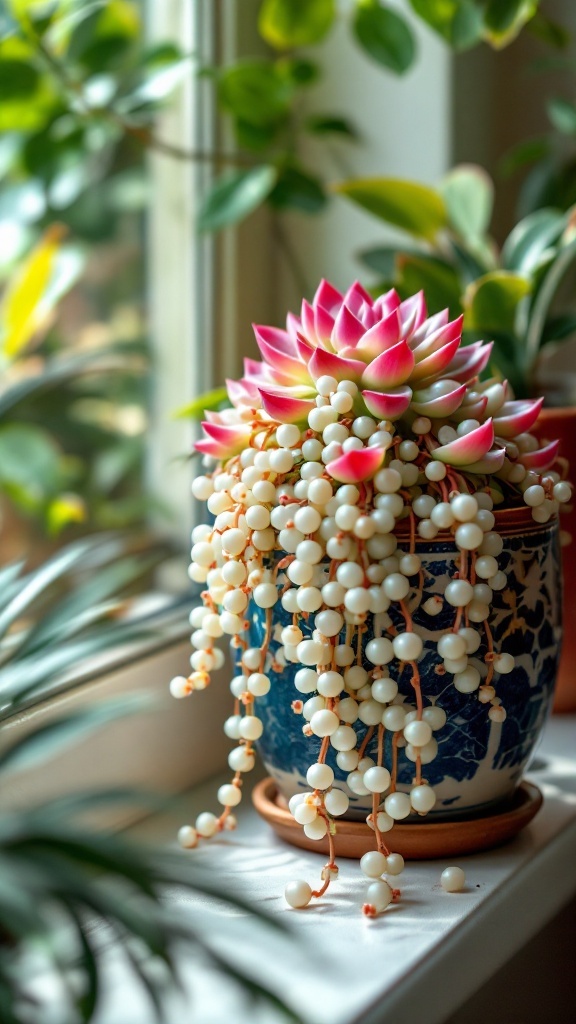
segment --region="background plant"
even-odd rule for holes
[[[2,356],[2,374],[3,458],[2,489],[20,516],[32,517],[53,535],[79,519],[91,529],[144,524],[152,502],[143,492],[144,439],[149,395],[146,332],[143,310],[142,212],[148,196],[143,157],[157,108],[188,65],[174,46],[145,47],[139,4],[129,2],[12,2],[0,5],[0,227],[3,239],[0,274],[13,278],[6,286],[5,315],[14,306],[15,282],[19,282],[17,301],[33,308],[52,304],[30,281],[38,262],[30,255],[39,238],[57,222],[67,231],[52,278],[59,278],[60,316],[46,319]],[[67,287],[62,287],[62,268],[68,263]],[[45,276],[45,286],[54,289],[54,281]]]
[[[257,30],[269,49],[267,56],[243,57],[223,67],[201,67],[172,43],[148,46],[145,41],[140,4],[132,0],[1,0],[0,9],[0,227],[3,237],[0,272],[5,275],[27,256],[43,231],[56,221],[68,228],[68,251],[82,257],[82,276],[41,341],[19,350],[18,369],[51,366],[53,357],[77,359],[78,373],[48,388],[40,381],[12,408],[10,428],[29,454],[29,466],[41,467],[40,484],[21,479],[25,460],[18,456],[2,485],[21,513],[37,516],[53,533],[86,516],[92,529],[142,523],[150,506],[141,486],[148,387],[145,370],[145,323],[140,306],[145,284],[142,257],[142,214],[149,194],[143,155],[154,148],[179,159],[214,161],[218,173],[200,215],[200,227],[211,232],[243,219],[265,202],[278,212],[298,210],[313,214],[325,209],[330,193],[327,183],[306,161],[305,139],[321,140],[338,161],[337,143],[359,141],[356,127],[336,109],[309,114],[308,100],[323,71],[318,49],[340,18],[346,19],[353,44],[388,73],[405,74],[417,60],[417,42],[407,14],[412,13],[459,51],[484,42],[497,47],[506,46],[525,25],[549,39],[561,31],[544,18],[538,2],[470,0],[424,4],[416,0],[393,6],[379,0],[357,0],[341,9],[331,0],[263,0],[258,9]],[[234,145],[218,153],[187,152],[162,140],[156,115],[179,82],[193,67],[213,83],[218,106],[230,125]],[[114,372],[120,360],[127,359],[129,373]],[[278,218],[274,219],[281,243],[284,239]]]
[[[395,286],[403,298],[423,288],[432,312],[448,308],[453,316],[464,314],[465,341],[494,339],[493,362],[509,381],[517,398],[535,394],[539,357],[544,346],[570,336],[576,328],[576,317],[572,303],[559,310],[555,302],[562,280],[576,257],[574,210],[539,209],[518,222],[500,249],[489,234],[494,184],[481,168],[461,165],[449,173],[436,189],[419,183],[385,178],[359,179],[341,183],[337,190],[386,224],[410,236],[404,241],[365,250],[359,256],[366,266],[379,274],[378,290]]]
[[[169,893],[196,894],[220,904],[228,904],[280,931],[284,927],[222,890],[210,875],[183,862],[180,857],[85,823],[88,815],[124,806],[144,812],[166,806],[166,800],[125,788],[62,795],[27,809],[4,810],[0,815],[0,1013],[3,1024],[33,1024],[58,1018],[64,1024],[87,1024],[100,1007],[108,976],[106,963],[110,945],[148,995],[161,1020],[168,998],[181,987],[177,957],[196,957],[235,980],[253,1000],[261,1000],[281,1011],[286,1019],[297,1020],[288,1007],[270,989],[255,982],[214,948],[190,915],[180,917],[169,899]],[[9,744],[0,736],[0,778],[7,785],[20,770],[44,770],[52,757],[123,716],[148,710],[142,700],[123,698],[53,719]]]
[[[219,156],[220,161],[240,164],[240,169],[223,173],[207,196],[200,217],[200,227],[212,232],[242,219],[265,202],[275,211],[295,209],[314,214],[324,209],[329,197],[327,182],[308,166],[302,150],[308,136],[321,137],[331,151],[335,140],[358,141],[356,127],[338,111],[327,110],[310,116],[306,109],[307,98],[321,77],[322,65],[314,48],[328,37],[339,18],[347,19],[352,45],[359,46],[366,56],[388,72],[402,76],[411,69],[418,58],[417,40],[406,13],[415,16],[442,37],[455,51],[463,51],[484,42],[498,49],[512,42],[524,25],[550,42],[559,42],[563,31],[542,13],[539,2],[478,0],[408,0],[401,8],[378,0],[357,0],[340,10],[334,0],[264,0],[259,8],[258,31],[273,52],[269,57],[244,58],[229,65],[204,71],[214,79],[220,111],[228,117],[237,151]]]

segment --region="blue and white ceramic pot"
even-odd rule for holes
[[[436,820],[479,815],[510,797],[519,783],[536,744],[551,707],[561,644],[561,568],[557,520],[540,526],[530,519],[528,510],[520,509],[497,514],[496,528],[505,542],[498,564],[508,575],[505,589],[494,593],[489,623],[496,651],[507,651],[515,657],[514,671],[497,677],[497,692],[508,715],[502,724],[488,718],[488,705],[479,702],[477,693],[463,694],[454,688],[451,675],[442,671],[436,645],[442,633],[452,628],[454,608],[444,602],[442,613],[432,618],[422,607],[429,597],[442,594],[454,571],[454,559],[459,554],[450,535],[439,535],[434,541],[416,541],[424,572],[424,591],[411,593],[410,608],[415,627],[424,641],[424,653],[419,664],[425,705],[434,704],[446,711],[447,723],[436,734],[438,754],[422,771],[437,794],[437,804],[431,814]],[[258,745],[264,764],[286,798],[308,787],[304,775],[320,749],[320,739],[303,735],[303,718],[292,710],[292,702],[301,696],[294,687],[294,676],[299,666],[289,664],[279,672],[272,667],[281,629],[275,628],[266,669],[273,683],[268,695],[257,699],[257,713],[264,721],[264,734]],[[346,788],[346,775],[337,765],[332,747],[326,760],[335,771],[336,784],[350,795],[349,818],[363,818],[371,809],[371,796],[358,797]],[[393,661],[386,669],[400,684],[396,702],[415,703],[408,667],[399,674],[400,664]],[[263,646],[266,612],[253,605],[250,611],[250,644],[256,647]],[[409,790],[415,767],[399,748],[398,789]],[[273,610],[275,627],[287,625],[292,619],[279,604]],[[471,661],[486,675],[483,657],[488,648],[482,646]],[[385,763],[390,769],[392,733],[386,732]],[[305,635],[314,629],[312,614],[307,625],[300,624]],[[356,721],[354,726],[361,740],[367,727]],[[376,753],[374,741],[366,749],[368,755]]]

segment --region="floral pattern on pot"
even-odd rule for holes
[[[508,713],[504,722],[491,721],[477,691],[465,695],[454,688],[452,675],[443,671],[437,652],[438,639],[452,627],[453,609],[446,605],[437,617],[423,610],[427,600],[443,593],[457,552],[449,539],[418,543],[417,549],[423,563],[424,587],[413,593],[409,606],[413,621],[424,641],[424,654],[419,664],[423,688],[430,707],[440,708],[446,715],[446,723],[435,733],[438,755],[426,765],[426,777],[437,795],[436,807],[429,813],[436,819],[469,816],[509,797],[521,779],[550,710],[560,650],[561,632],[561,577],[557,522],[507,538],[498,562],[506,574],[506,587],[493,595],[490,624],[493,642],[498,649],[503,642],[516,663],[511,672],[498,675],[498,692]],[[306,770],[320,748],[320,738],[304,736],[301,717],[292,711],[292,702],[303,696],[293,686],[298,665],[278,663],[281,630],[293,620],[279,602],[274,611],[274,631],[266,668],[272,683],[269,693],[258,699],[258,712],[265,729],[257,745],[264,764],[286,798],[307,789]],[[335,772],[336,786],[346,792],[351,802],[346,817],[364,819],[371,809],[371,795],[355,795],[346,784],[347,772],[339,768],[333,748],[326,759]],[[249,643],[257,649],[263,645],[266,627],[264,610],[252,604],[249,614]],[[398,748],[398,789],[408,791],[414,775],[414,763],[407,757],[405,747]],[[396,703],[414,710],[409,668],[396,675],[399,688]],[[471,663],[485,676],[486,638],[471,658]],[[384,764],[390,769],[393,755],[392,732],[386,731]],[[355,722],[355,729],[361,742],[369,727]],[[374,737],[366,746],[366,756],[375,755],[376,743]],[[374,631],[374,616],[369,617],[366,641]],[[313,616],[305,633],[313,634]],[[413,815],[414,822],[426,820]]]

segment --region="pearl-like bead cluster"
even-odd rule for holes
[[[490,478],[458,471],[432,458],[433,444],[446,444],[479,426],[476,420],[436,425],[426,416],[393,422],[357,412],[357,384],[322,375],[316,382],[317,397],[306,426],[275,422],[259,411],[249,447],[211,472],[195,478],[192,488],[195,498],[206,503],[213,522],[194,527],[189,578],[204,586],[202,605],[191,612],[191,675],[172,679],[170,691],[178,699],[207,686],[212,672],[223,667],[224,659],[214,642],[227,635],[237,656],[237,673],[229,684],[235,706],[223,729],[236,744],[228,757],[233,779],[219,789],[220,816],[205,812],[178,833],[180,842],[186,849],[236,823],[232,811],[241,801],[243,775],[254,768],[256,743],[264,730],[257,703],[271,688],[273,612],[279,603],[292,620],[280,630],[272,666],[296,665],[294,712],[302,714],[304,735],[320,739],[320,752],[307,771],[308,790],[292,798],[289,809],[310,840],[329,840],[329,857],[317,892],[304,881],[289,882],[285,894],[289,906],[301,908],[323,893],[337,873],[334,857],[335,819],[347,813],[349,798],[325,759],[330,748],[352,794],[372,797],[372,810],[366,821],[375,834],[375,849],[363,856],[360,867],[370,881],[364,911],[371,917],[385,909],[398,893],[383,876],[395,876],[404,868],[402,857],[389,851],[383,837],[410,814],[427,815],[437,800],[422,771],[438,754],[436,734],[447,722],[443,708],[424,701],[418,665],[425,648],[410,615],[411,603],[422,590],[422,564],[416,539],[429,540],[449,530],[459,553],[443,596],[424,599],[423,610],[432,617],[450,608],[453,626],[437,642],[438,670],[451,676],[455,689],[488,706],[489,719],[500,724],[507,715],[497,694],[497,678],[514,670],[514,657],[494,650],[489,622],[493,594],[507,585],[499,560],[504,545],[496,529],[495,506],[502,498],[502,489],[492,487]],[[537,523],[546,523],[571,496],[571,488],[555,471],[540,475],[511,460],[513,443],[502,481],[529,506]],[[370,479],[349,483],[333,479],[326,467],[346,453],[377,447],[385,453],[384,463]],[[414,763],[414,778],[409,793],[397,788],[396,759],[389,768],[383,763],[386,737]],[[246,637],[250,604],[264,610],[267,626],[263,648],[249,647]],[[407,704],[398,689],[397,677],[408,666],[415,704]],[[531,434],[514,439],[519,452],[532,450]],[[365,754],[372,736],[378,745],[374,758]],[[477,656],[482,643],[489,653]]]

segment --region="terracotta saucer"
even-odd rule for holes
[[[533,818],[541,807],[543,797],[538,787],[524,780],[501,810],[485,816],[451,822],[430,822],[419,824],[396,824],[390,834],[392,849],[410,860],[427,859],[474,853],[501,845],[513,839]],[[315,841],[308,839],[301,826],[292,817],[272,778],[268,777],[258,784],[252,794],[253,803],[263,818],[269,822],[279,837],[295,846],[320,853],[328,853],[328,840]],[[373,834],[364,822],[338,819],[335,843],[337,856],[359,858],[374,847]]]

